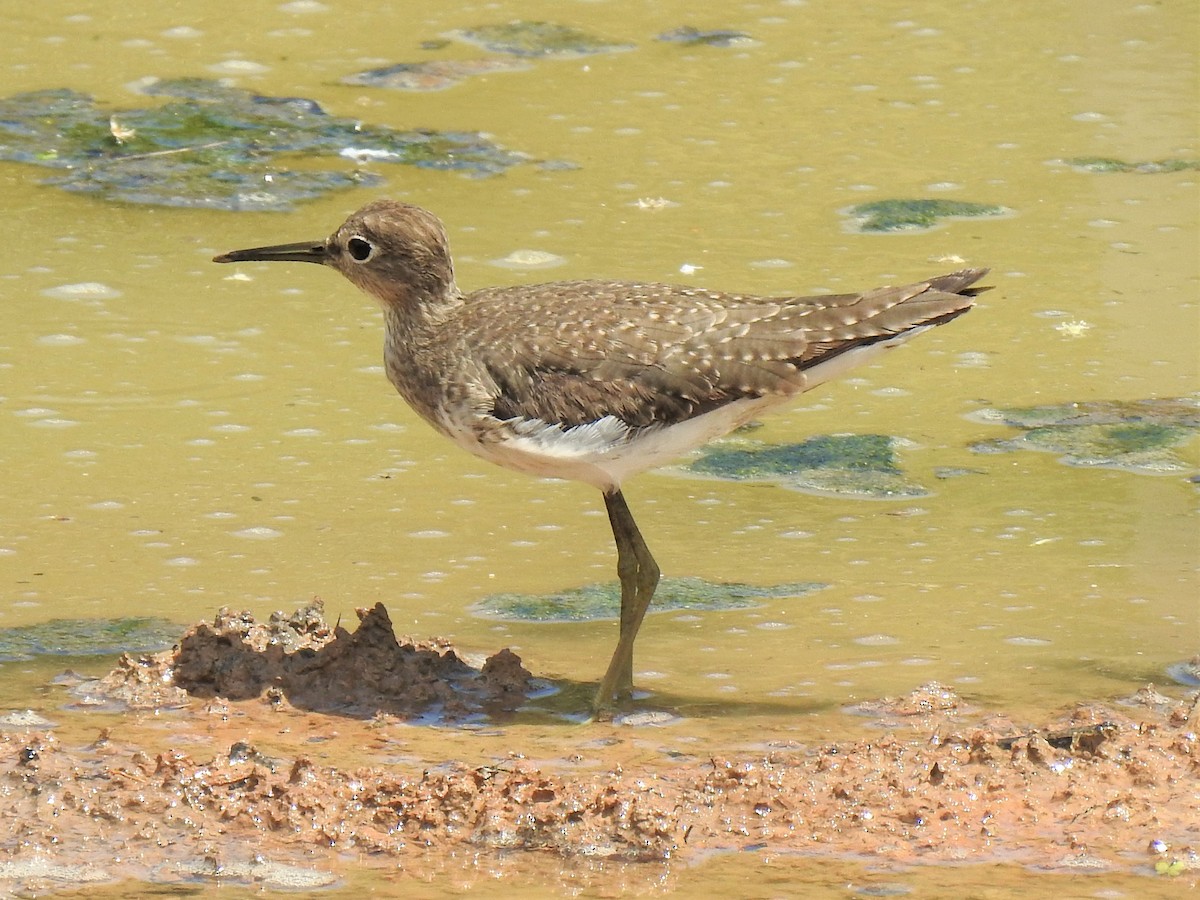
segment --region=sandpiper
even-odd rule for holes
[[[597,711],[607,710],[632,693],[633,643],[661,575],[622,495],[622,483],[631,475],[667,463],[927,329],[948,322],[971,308],[985,269],[966,269],[905,286],[876,288],[862,293],[805,297],[763,297],[660,283],[588,280],[490,288],[464,294],[457,286],[445,227],[433,213],[414,205],[380,198],[354,213],[327,239],[232,251],[214,258],[215,262],[294,261],[329,265],[381,303],[385,327],[384,361],[389,381],[424,420],[465,449],[496,464],[534,475],[579,480],[602,491],[616,545],[621,593],[619,641],[594,698]]]

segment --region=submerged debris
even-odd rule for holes
[[[941,719],[957,716],[970,710],[953,688],[932,680],[901,697],[885,697],[863,701],[847,708],[848,713],[873,718],[877,727],[895,728],[903,726],[906,720],[916,719],[931,723],[935,717]]]
[[[699,458],[687,465],[686,472],[729,480],[748,481],[771,481],[792,489],[868,497],[878,499],[918,497],[928,493],[923,487],[908,480],[899,465],[896,451],[899,441],[887,435],[867,434],[863,435],[819,435],[797,443],[770,445],[735,439],[712,444],[701,450]]]
[[[271,889],[289,891],[310,890],[331,886],[338,880],[331,872],[300,865],[289,865],[257,855],[249,859],[226,858],[229,854],[214,853],[182,860],[159,870],[157,881],[178,881],[211,882],[227,891],[231,885],[253,886],[256,890]]]
[[[1189,659],[1169,665],[1166,670],[1169,677],[1180,684],[1195,687],[1200,687],[1200,654]]]
[[[383,182],[379,176],[352,168],[343,172],[291,167],[309,158],[345,158],[462,171],[477,175],[494,174],[526,160],[522,156],[502,149],[479,133],[394,129],[330,115],[315,102],[304,98],[266,96],[205,79],[191,78],[155,82],[143,90],[148,95],[171,98],[165,105],[116,112],[99,108],[91,96],[67,89],[35,91],[0,99],[0,158],[61,170],[61,174],[43,180],[66,190],[96,194],[106,200],[153,205],[238,210],[287,210],[297,203],[336,190]]]
[[[1011,210],[1003,206],[973,202],[936,199],[886,199],[857,205],[843,210],[843,214],[851,218],[851,229],[860,232],[883,233],[932,229],[940,224],[939,220],[950,218],[998,217],[1009,215]]]
[[[114,879],[111,873],[90,863],[62,865],[54,863],[40,856],[33,856],[28,858],[0,860],[0,884],[31,884],[59,888],[107,882]]]
[[[970,448],[979,453],[992,453],[1031,450],[1059,453],[1061,462],[1075,466],[1115,468],[1142,474],[1169,474],[1189,471],[1193,468],[1170,451],[1195,438],[1200,428],[1200,401],[1182,398],[1127,401],[1093,401],[1033,407],[980,410],[971,417],[978,421],[1012,426],[1025,430],[1019,437],[979,441]]]

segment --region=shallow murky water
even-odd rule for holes
[[[4,93],[71,86],[116,109],[146,104],[127,87],[143,77],[221,76],[263,93],[314,98],[335,114],[401,127],[484,130],[507,148],[578,167],[524,165],[483,180],[410,167],[377,168],[387,187],[334,195],[285,214],[233,214],[107,204],[36,184],[46,170],[0,163],[7,212],[0,252],[0,472],[0,628],[64,617],[161,615],[187,624],[227,604],[264,613],[322,596],[332,617],[383,600],[401,632],[440,634],[485,652],[511,645],[538,676],[598,679],[616,638],[613,623],[508,624],[471,616],[467,607],[489,593],[549,591],[612,578],[615,556],[599,496],[586,486],[536,481],[479,463],[430,432],[393,393],[381,372],[379,314],[335,274],[312,267],[210,265],[215,251],[321,236],[379,192],[431,207],[448,222],[462,286],[587,277],[643,278],[767,294],[851,290],[971,265],[991,265],[991,290],[972,314],[772,416],[754,437],[778,443],[838,432],[889,433],[912,442],[903,464],[930,495],[891,503],[809,496],[780,488],[647,474],[626,487],[631,506],[666,573],[749,583],[828,582],[819,594],[728,613],[667,613],[647,618],[635,666],[650,703],[682,712],[675,736],[725,747],[754,747],[765,734],[811,740],[856,727],[839,709],[938,678],[978,703],[1032,716],[1084,697],[1122,696],[1198,650],[1197,440],[1176,448],[1185,468],[1159,476],[1063,465],[1048,453],[977,454],[971,445],[1018,431],[967,417],[983,408],[1192,396],[1200,389],[1196,171],[1093,174],[1054,161],[1081,157],[1196,160],[1194,4],[1061,4],[1033,10],[990,0],[974,4],[869,4],[774,2],[727,6],[718,21],[687,3],[599,4],[357,5],[353,16],[321,3],[168,5],[138,10],[86,2],[8,14]],[[453,29],[514,19],[555,19],[637,47],[627,53],[537,61],[526,71],[480,75],[442,92],[414,93],[340,84],[353,72],[437,55],[419,45]],[[838,211],[871,199],[929,196],[1003,205],[1007,218],[951,221],[933,231],[891,235],[851,234]],[[494,744],[431,733],[417,757],[486,755],[514,742],[561,754],[561,731],[529,722]],[[681,24],[741,29],[758,41],[745,47],[684,47],[652,38]],[[46,664],[4,664],[0,704],[37,707]],[[524,270],[502,261],[519,251],[539,251],[557,266]],[[476,58],[479,48],[453,44],[446,56]]]

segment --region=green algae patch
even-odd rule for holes
[[[184,628],[164,619],[147,617],[114,619],[58,619],[38,624],[0,629],[0,661],[28,660],[38,656],[78,656],[154,652],[170,647],[181,637]]]
[[[690,26],[683,26],[658,35],[655,39],[662,42],[677,43],[687,46],[707,46],[723,48],[745,46],[758,43],[747,33],[729,29],[719,29],[705,30]]]
[[[793,489],[877,499],[896,499],[923,496],[928,493],[924,488],[908,479],[899,465],[897,450],[901,442],[887,435],[867,434],[863,435],[819,435],[798,443],[765,445],[743,440],[729,440],[703,448],[699,457],[684,468],[687,473],[735,481],[768,481]]]
[[[342,84],[419,92],[444,90],[460,83],[469,77],[528,70],[531,66],[523,61],[504,58],[465,60],[436,60],[417,63],[399,63],[369,70],[342,78]]]
[[[1129,162],[1113,158],[1099,157],[1075,157],[1061,160],[1063,164],[1084,172],[1105,174],[1118,173],[1157,174],[1200,170],[1200,160],[1169,158],[1155,161]]]
[[[304,98],[266,96],[206,79],[179,79],[152,83],[143,92],[167,102],[143,108],[114,110],[100,108],[90,96],[68,89],[34,91],[0,99],[0,158],[58,170],[43,183],[113,201],[163,206],[233,210],[279,211],[330,192],[384,182],[381,177],[360,167],[363,162],[401,164],[484,175],[498,173],[527,159],[501,148],[477,133],[394,129],[330,115],[315,102]],[[332,160],[340,163],[338,170],[327,167]]]
[[[588,585],[560,592],[541,595],[515,594],[497,594],[486,597],[470,608],[479,617],[509,621],[548,622],[566,622],[617,619],[620,611],[620,586],[616,583]],[[825,584],[802,582],[763,587],[736,583],[715,583],[692,577],[662,578],[658,586],[649,612],[680,611],[721,611],[755,608],[772,599],[800,597],[824,588]]]
[[[939,199],[887,199],[857,205],[842,211],[849,218],[851,230],[864,233],[885,233],[927,230],[939,226],[943,219],[990,217],[1000,217],[1010,215],[1012,211],[1003,206],[965,201],[958,201]]]
[[[1194,469],[1172,451],[1194,439],[1200,429],[1200,402],[1190,399],[1148,399],[1133,401],[1099,401],[1007,409],[986,409],[972,415],[974,420],[1024,429],[1022,434],[1014,438],[985,440],[971,446],[976,453],[993,453],[1032,450],[1059,454],[1061,462],[1074,466],[1114,468],[1141,474],[1174,474]]]
[[[485,25],[450,32],[451,37],[480,46],[487,50],[522,57],[558,57],[567,58],[626,51],[634,48],[633,44],[610,41],[569,26],[545,21],[517,20],[503,24]]]

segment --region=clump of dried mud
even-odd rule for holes
[[[477,671],[444,642],[397,642],[382,607],[363,613],[357,633],[327,626],[313,607],[263,624],[228,612],[193,629],[173,651],[123,663],[86,693],[159,709],[191,704],[187,719],[173,724],[173,747],[148,751],[131,733],[107,731],[87,746],[69,745],[47,729],[0,733],[0,885],[24,889],[101,880],[241,879],[268,886],[310,887],[333,882],[352,853],[358,865],[452,859],[467,854],[534,851],[563,860],[684,861],[722,850],[760,850],[895,863],[1019,862],[1038,867],[1196,874],[1199,841],[1200,696],[1183,703],[1146,691],[1125,707],[1082,706],[1040,730],[1021,732],[997,715],[966,725],[955,693],[939,684],[859,709],[887,724],[917,718],[923,738],[880,736],[813,747],[624,769],[610,759],[574,769],[565,758],[535,764],[517,751],[498,765],[328,764],[295,739],[286,754],[267,754],[241,739],[196,759],[186,751],[188,729],[199,732],[237,713],[241,731],[281,742],[280,723],[305,711],[306,735],[331,709],[349,723],[348,709],[373,716],[376,730],[435,709],[458,717],[519,705],[532,680],[515,655],[503,650]],[[97,865],[97,847],[109,848],[110,865]],[[618,726],[594,724],[607,735]]]
[[[360,625],[354,633],[325,621],[320,600],[289,615],[277,613],[261,624],[250,614],[221,610],[211,625],[203,621],[189,630],[174,649],[138,658],[123,656],[117,669],[101,680],[78,687],[77,692],[95,699],[119,701],[131,708],[157,708],[187,705],[192,698],[222,698],[233,702],[263,697],[274,703],[288,703],[295,708],[358,716],[382,713],[406,719],[431,714],[454,720],[476,713],[512,710],[524,703],[533,679],[515,654],[505,648],[489,658],[477,669],[468,664],[447,641],[398,639],[382,603],[369,610],[357,610]]]

